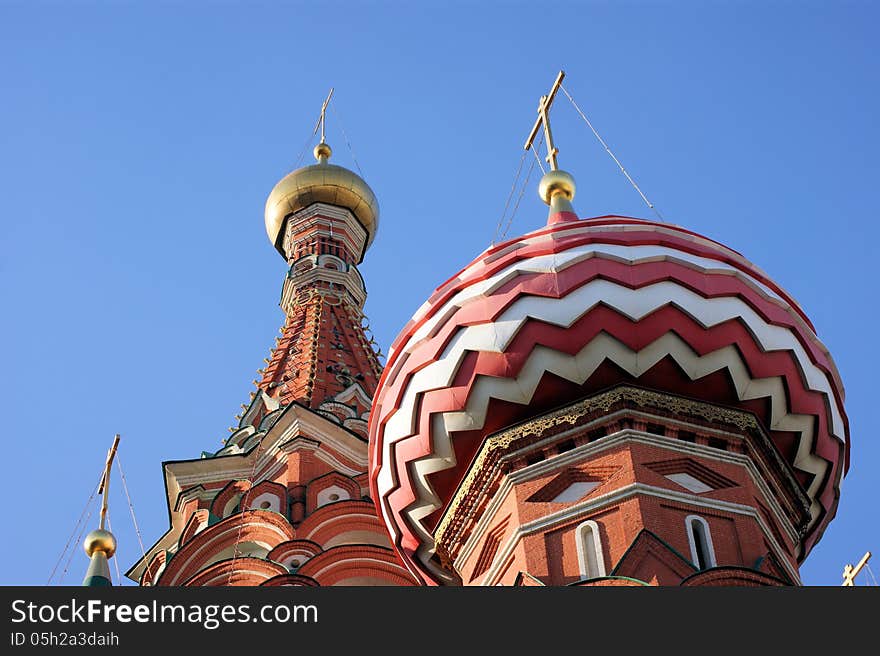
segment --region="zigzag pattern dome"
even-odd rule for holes
[[[491,248],[437,290],[401,331],[393,345],[373,403],[370,422],[370,480],[372,494],[397,547],[413,571],[426,583],[447,583],[451,578],[434,554],[432,533],[482,442],[491,433],[597,391],[625,383],[746,410],[756,414],[810,499],[810,517],[797,556],[803,560],[836,512],[841,478],[848,465],[848,423],[844,408],[844,389],[832,358],[799,305],[762,271],[733,250],[678,226],[613,216],[557,223]]]

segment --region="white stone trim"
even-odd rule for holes
[[[730,345],[702,355],[696,354],[686,342],[670,331],[636,352],[606,333],[601,333],[581,349],[575,357],[541,346],[536,347],[516,377],[508,379],[478,376],[472,387],[467,409],[459,412],[436,413],[432,424],[433,454],[409,463],[413,474],[410,481],[417,500],[404,511],[411,529],[423,539],[419,557],[427,567],[431,535],[420,522],[442,505],[428,481],[429,475],[455,466],[455,458],[449,435],[455,431],[471,430],[482,427],[490,398],[524,404],[529,402],[544,374],[548,371],[579,384],[588,378],[603,361],[610,360],[636,377],[664,357],[671,356],[694,381],[716,371],[726,369],[735,385],[739,399],[769,398],[771,402],[770,428],[800,433],[794,466],[816,475],[807,492],[811,499],[810,517],[814,523],[822,510],[816,495],[828,465],[811,451],[814,432],[813,416],[788,412],[788,392],[779,376],[754,379],[736,347]],[[511,337],[514,321],[473,326],[459,330],[440,359],[418,371],[407,385],[398,410],[387,420],[382,446],[384,463],[392,463],[391,450],[396,443],[414,434],[415,405],[421,393],[448,385],[458,370],[459,364],[469,350],[502,352],[501,342]],[[725,298],[699,302],[689,309],[684,299],[698,296],[674,285],[668,288],[660,283],[636,290],[627,290],[619,293],[637,304],[645,302],[654,307],[658,299],[652,292],[662,295],[676,290],[682,298],[671,298],[694,317],[708,306],[725,310],[707,323],[718,323],[737,305],[744,317],[750,311],[737,299]],[[377,477],[381,511],[390,531],[398,538],[385,498],[397,485],[393,466],[383,466]],[[560,317],[540,316],[535,305],[548,299],[527,298],[522,304],[516,303],[510,308],[558,325],[566,323]],[[629,308],[627,312],[618,307],[625,315],[638,317],[648,312],[646,307]],[[606,283],[600,280],[580,289],[593,294]],[[554,312],[572,312],[564,305],[551,304],[548,308]],[[765,328],[776,336],[778,327],[765,324]],[[795,340],[790,333],[784,332],[785,339]],[[789,345],[796,353],[804,347]],[[597,299],[610,292],[599,292]]]
[[[555,497],[548,502],[550,503],[569,503],[577,501],[600,485],[600,481],[575,481],[569,485]]]
[[[282,413],[276,422],[262,439],[263,448],[258,448],[245,453],[232,454],[219,457],[167,462],[163,464],[167,501],[171,516],[171,527],[147,555],[151,557],[154,552],[166,545],[175,545],[189,517],[175,509],[181,491],[202,484],[249,479],[254,471],[258,472],[255,485],[285,467],[285,460],[280,455],[299,449],[314,449],[316,457],[343,473],[353,477],[364,473],[368,466],[367,444],[338,425],[310,410],[290,404]],[[354,468],[342,462],[328,452],[322,445],[334,450],[354,464]],[[129,571],[134,575],[140,575],[147,563],[143,559]],[[216,491],[208,490],[208,498],[212,498]]]
[[[588,520],[578,525],[575,530],[575,536],[580,574],[582,579],[598,578],[606,575],[600,528],[596,521]],[[590,573],[590,554],[595,562],[595,573]],[[588,532],[591,536],[590,543],[586,543],[583,535]]]
[[[355,306],[359,309],[363,308],[366,298],[366,291],[363,285],[362,278],[354,265],[349,265],[349,269],[345,271],[340,271],[317,266],[300,272],[296,272],[291,276],[287,277],[283,285],[281,307],[286,314],[292,314],[297,295],[302,288],[318,282],[326,282],[336,285],[348,292],[351,296]]]
[[[319,508],[325,505],[341,501],[350,500],[351,496],[349,491],[337,485],[331,485],[319,491],[316,496],[316,508]],[[331,499],[331,495],[336,495],[337,499]]]
[[[263,510],[270,511],[282,514],[286,513],[281,509],[282,499],[279,493],[270,491],[271,492],[265,492],[252,500],[249,509],[254,510]],[[264,501],[270,504],[268,508],[262,508],[261,505]]]
[[[773,515],[779,522],[786,534],[796,545],[799,541],[798,534],[753,462],[748,456],[723,451],[706,446],[657,436],[632,429],[625,429],[614,434],[606,436],[596,442],[588,443],[544,461],[539,462],[507,475],[463,547],[456,562],[462,562],[472,550],[506,496],[514,485],[546,475],[556,469],[570,465],[631,442],[658,447],[684,454],[737,465],[744,467],[755,485],[761,492]],[[564,439],[567,435],[582,432],[585,428],[581,425],[538,444]],[[536,444],[508,454],[505,458],[513,458],[537,446]]]
[[[707,521],[700,516],[691,514],[685,518],[685,527],[689,544],[692,564],[699,570],[711,568],[717,566],[717,563],[709,525]],[[694,524],[699,524],[702,528],[705,539],[706,555],[708,560],[707,567],[700,567],[697,551],[696,538]]]
[[[366,393],[362,386],[357,382],[355,382],[334,397],[335,400],[342,403],[350,403],[355,400],[361,405],[368,408],[372,405],[372,400]],[[363,415],[361,418],[366,419]],[[366,413],[368,418],[368,412]]]
[[[283,246],[285,257],[289,257],[293,246],[291,242],[293,233],[307,231],[311,226],[313,234],[343,242],[356,260],[360,259],[367,237],[367,230],[348,209],[320,202],[316,202],[288,216],[285,223],[285,234],[283,240]],[[331,230],[334,220],[341,222],[345,225],[345,233],[341,234]]]
[[[780,562],[794,582],[799,583],[800,579],[797,570],[792,567],[784,551],[778,543],[764,520],[754,508],[740,504],[705,498],[638,483],[634,483],[628,486],[583,502],[524,524],[514,530],[498,553],[482,581],[481,585],[493,585],[503,562],[510,556],[519,541],[525,536],[548,528],[583,514],[597,510],[607,505],[625,500],[637,495],[653,497],[697,507],[746,516],[755,520]],[[456,568],[460,569],[463,559],[461,555],[455,561]]]
[[[716,489],[687,472],[676,472],[678,473],[666,474],[664,477],[677,485],[695,494],[703,494]]]

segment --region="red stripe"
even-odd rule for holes
[[[436,290],[429,300],[432,307],[417,320],[413,319],[406,324],[392,345],[393,352],[386,367],[386,372],[404,345],[417,330],[458,292],[474,283],[487,278],[516,262],[532,257],[562,252],[576,246],[592,243],[602,243],[627,246],[644,245],[657,245],[675,248],[681,251],[727,263],[764,284],[778,294],[796,311],[815,334],[815,329],[807,317],[787,293],[761,272],[745,261],[718,251],[675,236],[655,231],[611,232],[587,232],[588,226],[578,226],[575,235],[557,235],[553,233],[571,229],[567,223],[544,231],[548,235],[548,239],[516,249],[482,267],[476,262]],[[506,246],[502,245],[492,251]]]
[[[707,331],[677,309],[669,307],[636,324],[607,308],[599,307],[570,329],[566,330],[533,321],[520,332],[512,349],[519,353],[524,349],[526,343],[548,343],[557,347],[560,341],[568,343],[568,351],[572,352],[571,342],[587,341],[598,332],[597,324],[635,350],[641,344],[651,342],[670,325],[670,313],[678,315],[676,323],[685,340],[693,345],[702,343],[696,352],[705,353],[734,342],[743,354],[755,377],[783,375],[787,382],[794,412],[816,415],[819,419],[817,438],[819,455],[835,464],[839,459],[839,446],[827,434],[826,414],[827,410],[821,394],[804,390],[795,364],[786,352],[763,353],[754,343],[748,330],[737,321],[732,321]],[[425,429],[432,412],[461,409],[470,385],[450,389],[439,390],[422,395],[420,411],[420,435],[400,442],[395,446],[398,474],[409,478],[405,463],[430,453],[429,434]],[[500,371],[511,371],[511,363],[502,356],[486,353],[472,355],[476,362],[465,368],[495,376]],[[389,502],[398,522],[403,520],[399,512],[415,499],[407,490],[401,489],[392,493]],[[833,465],[820,498],[827,509],[836,505],[834,486],[827,483],[836,478]],[[517,420],[511,417],[506,423]],[[581,339],[573,339],[577,334]],[[500,359],[502,363],[493,362]]]
[[[463,410],[477,375],[507,378],[517,376],[533,348],[538,344],[560,351],[574,354],[595,338],[599,332],[606,332],[635,351],[654,341],[674,327],[674,331],[701,356],[731,344],[736,346],[745,360],[753,378],[784,376],[792,413],[817,415],[820,423],[813,451],[833,463],[837,463],[839,442],[830,436],[828,421],[829,410],[824,401],[825,395],[805,388],[799,368],[788,351],[764,352],[755,342],[747,328],[737,320],[724,323],[708,331],[676,308],[667,306],[636,324],[607,307],[598,307],[567,330],[538,321],[531,321],[520,330],[510,350],[514,356],[486,352],[470,353],[460,369],[460,377],[451,387],[420,394],[418,434],[397,443],[419,440],[424,448],[421,456],[431,453],[430,432],[430,413]],[[770,417],[762,417],[765,425],[770,426]],[[515,417],[509,423],[520,421],[524,417]],[[559,399],[560,405],[567,399]]]
[[[517,277],[500,288],[493,295],[459,308],[438,330],[432,338],[424,341],[414,348],[407,343],[407,373],[403,376],[399,375],[400,364],[395,362],[394,371],[382,386],[373,408],[380,409],[379,420],[385,423],[391,413],[397,410],[411,375],[439,357],[459,328],[495,320],[514,302],[524,295],[558,298],[568,295],[575,289],[597,278],[602,278],[632,289],[668,280],[675,282],[705,297],[712,298],[734,296],[749,304],[767,323],[790,329],[809,355],[812,362],[831,377],[832,387],[839,408],[843,408],[842,388],[835,368],[826,351],[814,336],[787,311],[758,291],[731,275],[725,274],[704,274],[677,263],[665,261],[654,261],[631,265],[599,257],[594,257],[575,264],[559,273],[537,274],[525,274]]]

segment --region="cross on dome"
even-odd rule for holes
[[[564,71],[560,70],[548,94],[541,97],[538,108],[538,117],[524,145],[525,150],[532,148],[534,140],[539,130],[543,126],[547,150],[546,160],[549,164],[551,170],[544,174],[539,184],[538,192],[543,201],[550,206],[548,224],[574,220],[578,218],[571,203],[576,189],[574,178],[568,173],[558,168],[557,157],[559,152],[554,143],[549,118],[549,111],[564,77]]]
[[[545,159],[548,163],[552,171],[558,170],[557,156],[559,151],[555,146],[552,135],[549,118],[549,112],[558,90],[565,75],[564,71],[560,70],[557,77],[548,94],[541,97],[538,107],[538,117],[525,143],[524,149],[527,150],[532,146],[539,129],[543,126],[547,151],[547,155]]]

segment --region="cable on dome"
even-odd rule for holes
[[[113,559],[116,571],[117,579],[117,585],[121,585],[122,581],[122,578],[119,567],[119,556]],[[107,521],[108,529],[112,534],[112,526],[110,518],[110,512],[108,507],[107,516]]]
[[[117,467],[119,471],[124,491],[128,504],[131,516],[143,558],[146,559],[146,555],[142,538],[136,518],[133,506],[122,467],[120,458],[117,452],[116,461]]]
[[[299,168],[302,161],[317,132],[318,127],[317,126],[313,132],[309,137],[304,144],[302,149],[298,157],[294,166],[294,170],[295,169]]]
[[[534,153],[535,159],[542,172],[542,176],[546,174],[546,170],[545,170],[541,161],[540,157],[537,152],[540,147],[541,143],[543,140],[543,133],[542,133],[538,143],[534,147],[529,149]]]
[[[511,201],[514,195],[521,175],[524,162],[527,153],[523,150],[519,163],[513,184],[512,185],[503,210],[501,217],[500,217],[491,243],[494,245],[498,239]]]
[[[335,109],[335,105],[330,105],[330,107],[338,121],[345,141],[360,176],[365,177],[355,155],[349,139],[346,132],[341,118],[339,114]]]
[[[88,522],[92,514],[93,508],[91,508],[85,518],[83,525],[76,539],[75,543],[82,543],[88,527]],[[64,568],[57,583],[62,584],[70,567],[73,556],[76,551],[75,547],[71,550]]]
[[[560,84],[560,88],[567,97],[577,112],[585,122],[606,151],[618,166],[621,171],[649,208],[656,214],[659,219],[664,220],[661,214],[649,200],[626,170],[622,164],[614,154],[584,113],[564,86]]]
[[[529,168],[525,179],[521,187],[520,192],[510,216],[506,225],[500,237],[501,240],[504,240],[510,228],[526,189],[534,169],[535,161],[532,161]]]
[[[521,157],[517,172],[503,212],[496,228],[495,237],[492,242],[493,246],[498,241],[504,241],[508,232],[516,215],[519,205],[534,169],[535,161],[543,169],[539,159],[531,162],[526,177],[521,186],[519,194],[507,222],[502,231],[502,224],[504,221],[510,201],[516,190],[518,181],[520,177],[526,154],[524,151]],[[544,137],[542,133],[533,151],[539,149]]]
[[[865,566],[874,582],[874,586],[877,587],[878,585],[876,577],[875,577],[873,572],[870,567],[870,566],[866,561]]]
[[[55,574],[65,555],[70,547],[77,532],[84,520],[87,521],[86,513],[93,501],[100,486],[100,479],[98,483],[94,488],[85,505],[56,563],[52,570],[48,579],[46,585],[50,584]],[[89,516],[92,514],[89,511]],[[64,571],[66,572],[66,567]]]

